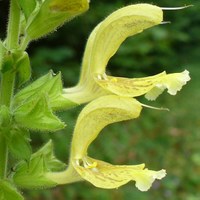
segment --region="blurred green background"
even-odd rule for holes
[[[105,128],[102,133],[92,145],[89,154],[94,157],[116,164],[136,164],[145,163],[149,169],[159,170],[163,168],[167,170],[167,176],[161,181],[156,182],[148,192],[141,192],[136,189],[133,182],[114,190],[105,190],[96,188],[86,182],[77,183],[63,186],[48,190],[42,190],[24,191],[27,200],[128,200],[132,199],[139,200],[200,200],[200,118],[199,114],[200,108],[200,94],[199,90],[200,84],[200,9],[200,2],[196,0],[175,0],[151,1],[146,0],[145,3],[152,3],[162,7],[173,7],[191,4],[195,6],[179,11],[164,11],[164,20],[173,22],[171,24],[161,25],[152,28],[136,36],[127,39],[120,48],[117,53],[110,61],[108,65],[108,71],[114,75],[130,77],[153,75],[164,70],[168,72],[180,72],[185,69],[189,70],[192,80],[175,96],[171,96],[165,93],[155,102],[147,102],[144,98],[140,98],[141,102],[151,105],[170,108],[170,112],[153,110],[145,108],[139,119],[111,125]],[[33,80],[53,69],[55,73],[61,70],[65,87],[73,86],[78,82],[82,57],[87,39],[93,28],[111,12],[123,6],[139,2],[133,0],[97,1],[91,0],[90,11],[66,24],[57,31],[47,37],[34,42],[29,47],[28,51],[31,57]],[[76,119],[82,107],[79,107],[68,111],[59,113],[60,117],[67,123],[66,129],[55,133],[32,133],[32,144],[35,151],[50,138],[54,139],[56,156],[67,163],[72,134]],[[0,33],[2,39],[5,32],[8,1],[0,1],[1,28]]]

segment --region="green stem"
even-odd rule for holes
[[[1,75],[1,82],[0,99],[0,105],[4,105],[8,107],[10,107],[11,97],[12,99],[13,89],[15,88],[13,88],[15,76],[15,72],[13,71],[9,71],[4,73]]]
[[[18,47],[19,37],[20,17],[20,9],[18,5],[16,0],[11,0],[10,5],[9,21],[8,24],[7,37],[6,44],[9,51]],[[8,107],[10,107],[13,94],[15,79],[15,71],[13,70],[13,66],[11,66],[12,69],[6,72],[1,74],[0,98],[0,106],[4,105]],[[7,173],[8,155],[8,149],[4,135],[7,134],[2,131],[0,134],[0,178],[5,178]]]
[[[5,138],[3,135],[3,133],[0,133],[0,153],[1,151],[0,160],[0,179],[1,179],[5,178],[7,166],[7,162],[8,154],[7,147],[6,143]]]
[[[10,107],[11,98],[12,98],[14,82],[15,78],[15,73],[11,71],[2,74],[1,78],[1,82],[0,99],[0,105],[4,105]],[[8,153],[8,149],[4,135],[6,133],[2,132],[0,134],[0,178],[5,178],[6,176],[7,171]]]
[[[9,50],[14,49],[18,47],[19,38],[20,22],[20,9],[16,0],[11,0],[10,5],[9,21],[7,31],[7,47]]]

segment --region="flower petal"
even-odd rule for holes
[[[85,71],[97,73],[104,73],[107,64],[109,60],[116,52],[123,41],[130,36],[140,33],[144,30],[159,24],[163,21],[163,13],[162,9],[156,6],[148,4],[136,4],[121,8],[114,12],[110,15],[97,26],[91,34],[89,38],[86,46],[85,53],[83,58],[82,73],[85,74]],[[81,76],[81,78],[87,79],[87,77]]]
[[[143,78],[131,78],[133,79],[128,78],[116,77],[104,75],[97,75],[94,77],[97,83],[103,88],[111,92],[120,96],[130,97],[134,97],[142,95],[146,93],[152,89],[156,84],[158,84],[161,78],[166,76],[166,73],[164,72],[161,73],[156,75]]]
[[[145,97],[149,100],[154,100],[167,88],[169,94],[174,95],[179,91],[180,91],[183,85],[184,85],[190,80],[189,73],[186,69],[184,72],[180,73],[167,74],[164,72],[161,73],[156,75],[143,78],[132,78],[134,79],[127,78],[115,77],[104,75],[97,74],[94,78],[96,81],[102,88],[120,96],[130,97],[134,97],[146,94]]]
[[[133,119],[138,117],[142,109],[141,104],[136,100],[132,98],[121,97],[114,95],[108,95],[99,98],[91,102],[83,109],[78,118],[75,128],[72,141],[72,146],[71,157],[75,159],[80,159],[87,154],[88,147],[92,142],[98,135],[103,128],[109,124],[116,122]]]
[[[108,189],[117,188],[129,182],[130,181],[134,181],[136,182],[136,186],[139,190],[143,191],[147,191],[151,186],[155,179],[162,179],[166,174],[165,170],[155,171],[144,169],[145,165],[144,164],[138,165],[112,165],[108,163],[88,157],[83,159],[83,163],[79,164],[81,163],[74,161],[73,164],[78,173],[86,180],[88,181],[97,187]]]
[[[163,89],[167,89],[167,92],[172,95],[176,95],[177,91],[179,91],[183,88],[181,87],[186,84],[190,79],[189,72],[186,70],[181,73],[177,73],[169,74],[162,78],[161,79],[159,83],[155,85],[155,87],[151,90],[144,96],[149,100],[154,100],[165,90]]]

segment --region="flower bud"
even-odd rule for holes
[[[30,18],[28,21],[26,29],[26,33],[30,40],[31,39],[37,39],[53,31],[57,28],[62,25],[67,21],[68,21],[72,19],[76,16],[88,10],[89,6],[89,4],[88,0],[45,0],[41,5]]]

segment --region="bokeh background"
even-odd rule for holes
[[[177,1],[171,0],[146,0],[142,2],[155,4],[161,7],[174,7],[192,4],[195,6],[179,11],[164,11],[164,20],[172,23],[151,28],[143,33],[126,40],[108,64],[108,72],[114,75],[129,77],[139,77],[155,74],[164,70],[168,72],[180,72],[185,69],[189,70],[192,80],[175,96],[171,96],[165,93],[154,102],[147,102],[144,98],[140,98],[141,102],[151,105],[170,108],[170,112],[153,110],[145,108],[139,119],[111,125],[105,128],[90,149],[90,156],[115,164],[136,164],[145,163],[149,169],[159,170],[163,168],[167,170],[168,175],[161,181],[156,182],[148,192],[141,192],[137,190],[133,181],[118,189],[108,190],[99,189],[86,182],[75,183],[48,190],[40,190],[24,191],[27,200],[128,200],[132,199],[141,200],[200,200],[200,194],[200,100],[200,11],[200,0],[181,0]],[[32,81],[53,69],[55,73],[62,71],[64,87],[70,87],[77,83],[79,76],[82,56],[87,39],[93,28],[111,12],[123,6],[135,3],[141,3],[142,1],[119,0],[111,1],[103,0],[99,1],[91,0],[90,11],[68,23],[47,37],[34,42],[29,47],[28,52],[31,56],[32,70]],[[67,124],[66,129],[55,133],[32,133],[32,148],[36,150],[50,138],[55,141],[55,152],[58,158],[67,163],[70,147],[70,142],[77,117],[83,107],[80,107],[58,114]],[[0,4],[0,37],[5,37],[5,33],[8,8],[8,0],[2,0]]]

